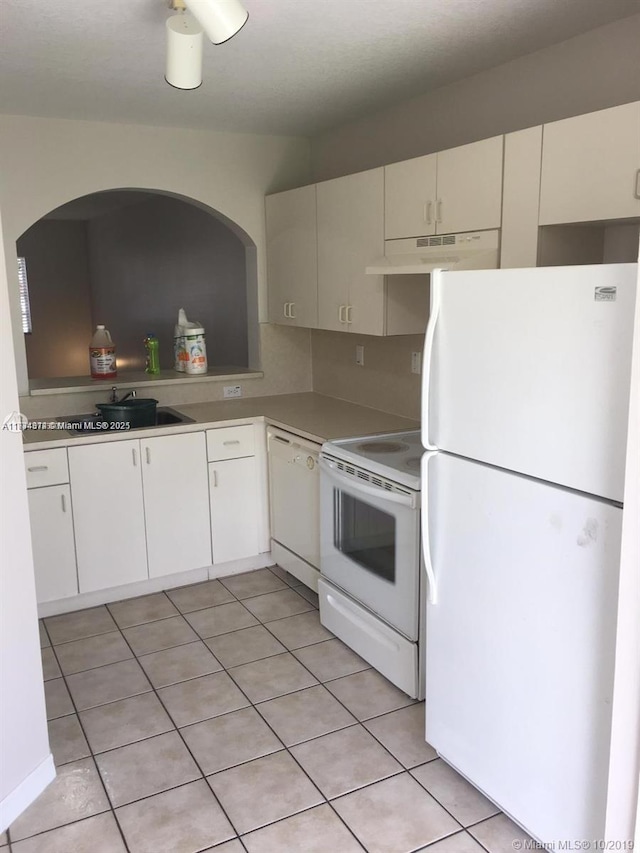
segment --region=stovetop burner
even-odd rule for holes
[[[322,451],[330,457],[355,465],[366,471],[417,491],[420,491],[420,464],[423,451],[419,429],[405,432],[366,436],[330,441],[323,445]]]
[[[368,453],[379,454],[396,453],[403,452],[409,449],[409,445],[405,442],[391,441],[392,440],[384,441],[373,440],[360,443],[357,446],[357,450],[362,453],[366,454]]]

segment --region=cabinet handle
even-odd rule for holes
[[[424,206],[424,213],[423,213],[426,224],[431,225],[432,223],[432,213],[433,203],[430,199]]]
[[[352,307],[354,306],[348,305],[346,307],[346,321],[347,325],[352,323],[351,315]]]
[[[343,315],[346,310],[346,306],[344,305],[340,305],[339,308],[339,322],[343,324],[347,322],[345,320]]]
[[[636,199],[640,199],[640,170],[639,168],[636,174],[635,195]]]
[[[227,440],[223,442],[223,446],[237,445],[241,444],[239,440]]]
[[[287,315],[288,317],[287,310],[288,303],[284,302],[286,303],[283,303],[283,315],[286,319]]]
[[[289,318],[294,319],[296,318],[295,310],[295,303],[289,303],[290,307],[289,312],[290,310],[289,317]]]
[[[441,198],[436,201],[436,210],[435,223],[442,223],[442,213],[443,203]]]
[[[62,512],[66,514],[67,509],[66,508],[66,501],[64,493],[62,494],[61,495],[61,502]]]
[[[42,465],[38,466],[28,467],[27,471],[32,472],[40,472],[47,471],[49,467],[45,465]]]
[[[132,454],[133,466],[136,467],[137,467],[137,454],[135,448],[132,448]]]
[[[213,476],[213,486],[215,489],[218,485],[217,478],[217,472],[214,468],[212,472]]]
[[[148,446],[145,448],[146,462],[148,465],[151,464],[151,460],[150,449]]]

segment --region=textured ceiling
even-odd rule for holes
[[[5,113],[247,132],[313,136],[399,102],[640,11],[640,0],[243,0],[251,19],[236,37],[218,47],[205,42],[203,84],[197,91],[174,90],[164,82],[166,0],[81,0],[72,4],[49,0],[0,0],[0,112]]]

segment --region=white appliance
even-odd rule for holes
[[[269,426],[267,432],[269,471],[271,546],[272,556],[277,563],[312,589],[317,590],[320,563],[319,542],[319,480],[318,457],[321,445],[291,433]]]
[[[436,272],[432,277],[432,309],[425,342],[422,426],[425,452],[422,465],[424,551],[429,580],[426,613],[426,738],[438,753],[542,844],[603,838],[607,791],[623,488],[637,264],[467,272]]]
[[[419,430],[408,432],[355,438],[328,442],[323,445],[320,458],[321,484],[321,578],[318,584],[321,622],[396,685],[414,698],[423,694],[420,634],[422,629],[420,601],[420,462],[423,451]]]
[[[474,269],[489,269],[498,267],[499,238],[499,230],[492,230],[455,234],[385,240],[385,255],[366,267],[365,272],[374,275],[423,274],[442,267],[459,270]]]

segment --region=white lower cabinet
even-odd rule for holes
[[[255,424],[240,425],[207,430],[211,524],[214,565],[256,556],[261,552],[269,550],[267,497],[266,442],[264,426]]]
[[[149,577],[158,577],[211,565],[211,538],[209,514],[209,492],[206,463],[206,444],[204,431],[140,440]]]
[[[71,486],[73,497],[79,592],[83,593],[140,581],[148,578],[143,493],[141,472],[140,443],[137,439],[72,447],[68,449]]]
[[[259,551],[259,527],[260,523],[258,493],[259,484],[256,457],[247,457],[209,463],[209,478],[211,502],[211,518],[214,565],[256,555]]]
[[[89,445],[69,448],[71,487],[74,498],[79,587],[81,593],[108,588],[211,565],[211,548],[205,435],[201,432]]]
[[[38,603],[61,599],[78,594],[78,585],[71,498],[69,484],[28,489],[28,493],[36,590],[36,595]]]

